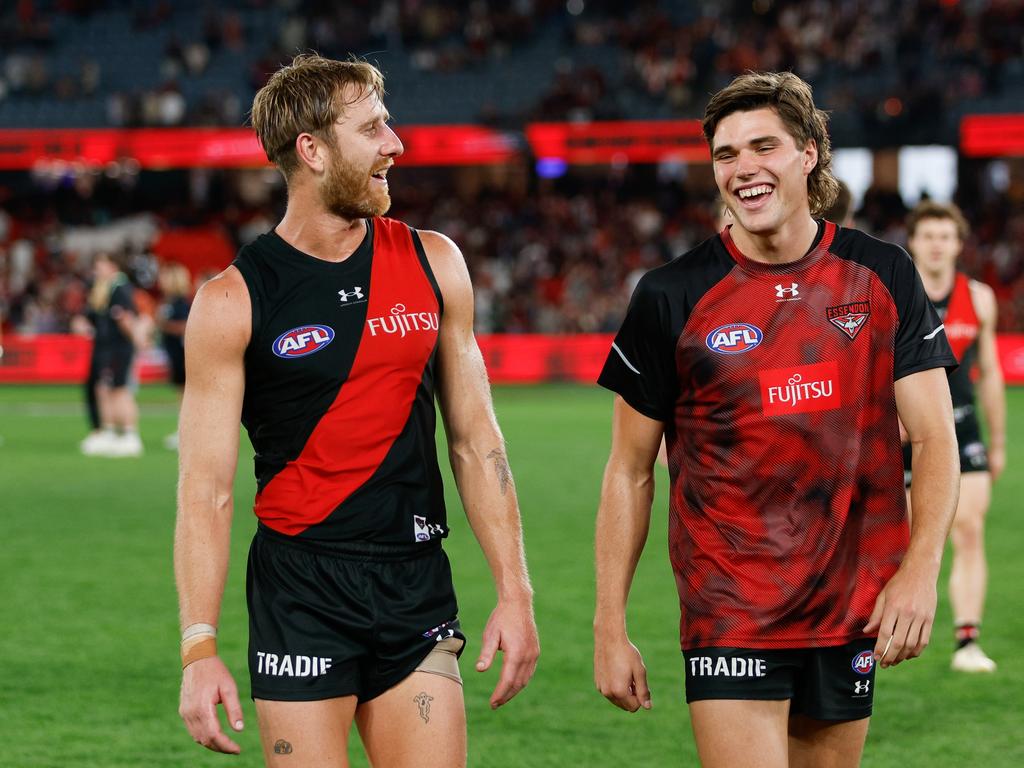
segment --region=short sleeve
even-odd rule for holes
[[[618,394],[637,411],[653,419],[664,421],[671,420],[678,387],[674,350],[675,345],[671,335],[669,306],[665,293],[652,284],[651,275],[646,275],[637,285],[621,327],[616,336],[598,380],[600,385]]]
[[[897,380],[913,373],[933,368],[944,367],[951,370],[958,365],[946,337],[944,326],[926,293],[920,276],[908,254],[900,248],[894,271],[893,296],[897,308],[899,323],[896,334],[894,356],[894,379]]]

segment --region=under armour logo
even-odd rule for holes
[[[341,302],[347,303],[351,297],[358,300],[365,298],[361,287],[357,286],[351,291],[340,290],[338,293]]]
[[[799,296],[798,283],[792,283],[790,287],[786,288],[781,284],[777,284],[775,287],[777,297],[781,299],[789,297],[795,298]]]
[[[868,694],[870,687],[870,680],[863,681],[855,681],[855,694]]]

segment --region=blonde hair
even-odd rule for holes
[[[839,191],[839,185],[831,170],[832,156],[830,139],[827,130],[828,114],[814,105],[811,86],[792,72],[749,72],[736,78],[728,86],[715,94],[706,107],[702,125],[704,135],[713,152],[714,133],[721,120],[735,112],[769,108],[775,111],[799,147],[804,148],[810,139],[815,142],[818,154],[817,163],[808,176],[808,195],[811,214],[817,218],[831,207]]]
[[[168,297],[187,297],[191,291],[191,274],[185,266],[177,262],[172,262],[161,265],[158,276],[158,282],[161,292]]]
[[[255,96],[250,114],[251,123],[269,160],[279,168],[287,179],[300,166],[295,150],[295,140],[302,133],[308,133],[329,140],[329,129],[353,101],[345,102],[342,95],[347,86],[357,86],[360,92],[368,90],[383,99],[383,74],[371,64],[360,60],[337,61],[314,54],[299,54],[289,64],[277,70]]]
[[[966,240],[970,228],[966,219],[958,206],[952,203],[941,203],[930,200],[923,200],[907,215],[906,226],[908,239],[914,237],[917,226],[922,220],[929,219],[950,220],[955,224],[960,241]]]

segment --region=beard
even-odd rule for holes
[[[338,216],[348,219],[369,218],[383,215],[390,208],[391,200],[387,189],[374,189],[371,185],[370,169],[360,168],[343,157],[342,153],[332,148],[332,162],[320,186],[321,198],[326,209]]]

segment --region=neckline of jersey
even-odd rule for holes
[[[285,240],[273,228],[263,236],[270,240],[268,244],[289,258],[314,268],[329,270],[335,272],[357,269],[362,265],[372,256],[375,230],[373,218],[364,219],[366,230],[363,239],[353,252],[346,258],[340,261],[328,261],[311,255],[296,248]]]
[[[827,253],[834,239],[837,229],[836,225],[824,219],[817,220],[818,230],[808,251],[797,260],[781,264],[771,264],[754,260],[743,254],[731,237],[730,226],[723,228],[719,236],[727,251],[740,268],[751,273],[772,276],[796,273],[813,265]]]

